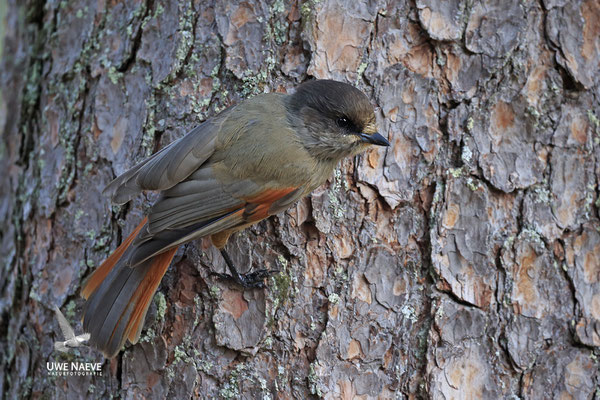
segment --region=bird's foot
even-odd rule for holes
[[[225,280],[232,281],[241,286],[248,289],[261,288],[265,287],[264,279],[269,277],[279,272],[279,270],[270,270],[262,269],[257,271],[245,274],[241,274],[236,272],[231,274],[219,273],[215,273],[219,278]]]
[[[232,280],[236,283],[245,288],[265,288],[264,279],[279,272],[277,269],[269,270],[264,269],[245,274],[240,274],[237,270],[230,257],[224,249],[220,249],[221,253],[229,269],[231,274],[216,273],[221,279]]]

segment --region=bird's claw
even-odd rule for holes
[[[277,269],[271,270],[262,269],[257,271],[245,274],[236,274],[214,273],[214,275],[218,276],[220,279],[232,281],[241,286],[247,289],[253,289],[258,288],[260,289],[265,288],[264,279],[269,277],[279,272]]]

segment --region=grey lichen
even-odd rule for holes
[[[209,289],[209,293],[212,299],[218,299],[220,296],[221,291],[219,287],[215,285],[212,285]]]
[[[179,39],[178,46],[176,50],[175,65],[166,80],[169,81],[173,80],[179,73],[184,66],[187,57],[194,44],[194,36],[193,36],[195,20],[194,21],[195,15],[193,8],[188,3],[185,10],[182,14],[182,16],[179,21]],[[160,15],[157,11],[156,15]]]
[[[293,284],[298,281],[291,268],[288,268],[288,261],[282,255],[278,255],[278,260],[281,266],[281,272],[270,277],[270,290],[268,295],[271,305],[268,313],[269,317],[268,326],[272,326],[275,322],[277,310],[288,301],[293,291]]]
[[[111,82],[115,85],[119,84],[119,83],[123,76],[123,73],[116,70],[115,66],[110,66],[107,72],[107,76]]]
[[[154,123],[156,112],[156,106],[155,91],[152,92],[149,98],[145,100],[147,115],[146,119],[143,133],[141,146],[144,150],[144,153],[146,157],[150,156],[153,153],[156,129]]]
[[[342,173],[339,168],[334,171],[334,178],[332,184],[328,193],[329,205],[331,209],[333,217],[336,219],[340,219],[344,216],[345,208],[339,200],[337,195],[341,192],[342,184]]]
[[[473,154],[469,146],[465,145],[462,148],[461,156],[461,160],[466,164],[469,164],[472,160],[472,156]]]
[[[467,187],[473,191],[475,192],[476,191],[483,187],[479,181],[474,179],[470,177],[468,177],[466,183]]]
[[[162,321],[164,320],[167,307],[166,300],[164,294],[161,292],[157,292],[154,298],[154,302],[155,302],[157,308],[156,317],[158,321]]]
[[[76,305],[75,301],[72,300],[67,303],[64,314],[67,319],[72,321],[75,320],[76,316],[75,309],[76,309]]]
[[[319,366],[318,365],[318,361],[314,361],[316,362],[311,363],[309,368],[309,372],[308,379],[310,393],[317,396],[321,397],[322,395],[322,391],[320,387],[319,377],[317,374],[315,365]]]
[[[198,364],[198,370],[205,373],[206,374],[210,374],[213,367],[214,366],[213,363],[207,360],[201,360]]]
[[[538,184],[533,186],[532,191],[534,194],[534,200],[536,203],[543,204],[551,204],[552,196],[552,195],[549,189],[543,184]]]
[[[174,363],[177,363],[188,359],[189,358],[187,354],[184,350],[181,345],[177,345],[179,346],[176,346],[173,352],[174,358]]]
[[[201,313],[200,307],[201,299],[200,297],[197,293],[194,297],[194,307],[195,317],[193,325],[194,330],[195,329],[199,322],[200,318],[200,311]]]
[[[409,304],[404,304],[400,311],[404,318],[411,321],[412,323],[416,323],[418,320],[415,309]]]
[[[464,174],[464,172],[465,172],[463,167],[459,168],[449,168],[448,171],[449,175],[450,175],[454,178],[458,178]]]
[[[263,39],[267,41],[273,40],[278,45],[283,44],[287,39],[287,25],[284,21],[285,13],[285,4],[283,0],[275,0],[269,9],[269,11],[271,22],[264,25],[265,33]]]
[[[219,391],[219,393],[223,398],[228,399],[238,398],[239,394],[239,383],[240,373],[244,372],[245,366],[243,363],[239,363],[234,369],[231,373],[227,382],[223,385]]]
[[[339,303],[340,299],[339,295],[336,293],[331,293],[328,297],[328,299],[329,303],[334,305]]]
[[[466,127],[469,133],[470,132],[473,130],[474,126],[474,119],[471,117],[469,117],[467,121],[467,123]]]
[[[319,1],[321,0],[308,0],[303,3],[300,8],[301,15],[303,19],[309,19],[313,15],[314,7],[321,2]]]
[[[358,84],[360,79],[364,73],[369,64],[366,62],[361,62],[361,63],[358,67],[356,72],[357,76],[357,78],[355,83]]]
[[[140,337],[139,342],[141,343],[145,342],[149,342],[156,337],[156,333],[153,328],[149,327],[145,329],[145,333],[144,335]]]

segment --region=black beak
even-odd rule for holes
[[[375,133],[371,135],[364,133],[360,133],[359,135],[363,142],[381,146],[390,146],[390,145],[389,141],[380,134],[376,132],[377,133]]]

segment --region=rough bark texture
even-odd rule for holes
[[[411,1],[276,0],[216,1],[9,0],[1,3],[0,142],[1,165],[0,392],[6,398],[143,398],[311,398],[599,398],[600,294],[600,84],[600,4],[597,0]],[[238,264],[281,269],[265,290],[242,291],[209,275],[225,268],[219,253],[204,240],[181,247],[154,300],[139,344],[128,347],[112,362],[87,347],[65,355],[53,352],[53,341],[62,338],[50,306],[57,304],[80,332],[80,284],[137,224],[156,195],[149,193],[122,207],[111,206],[100,192],[111,179],[210,116],[244,98],[266,90],[287,91],[310,77],[342,79],[364,90],[378,106],[380,130],[394,144],[388,149],[377,149],[342,164],[329,183],[288,211],[236,236],[228,246]],[[103,376],[48,377],[46,361],[104,361]]]

